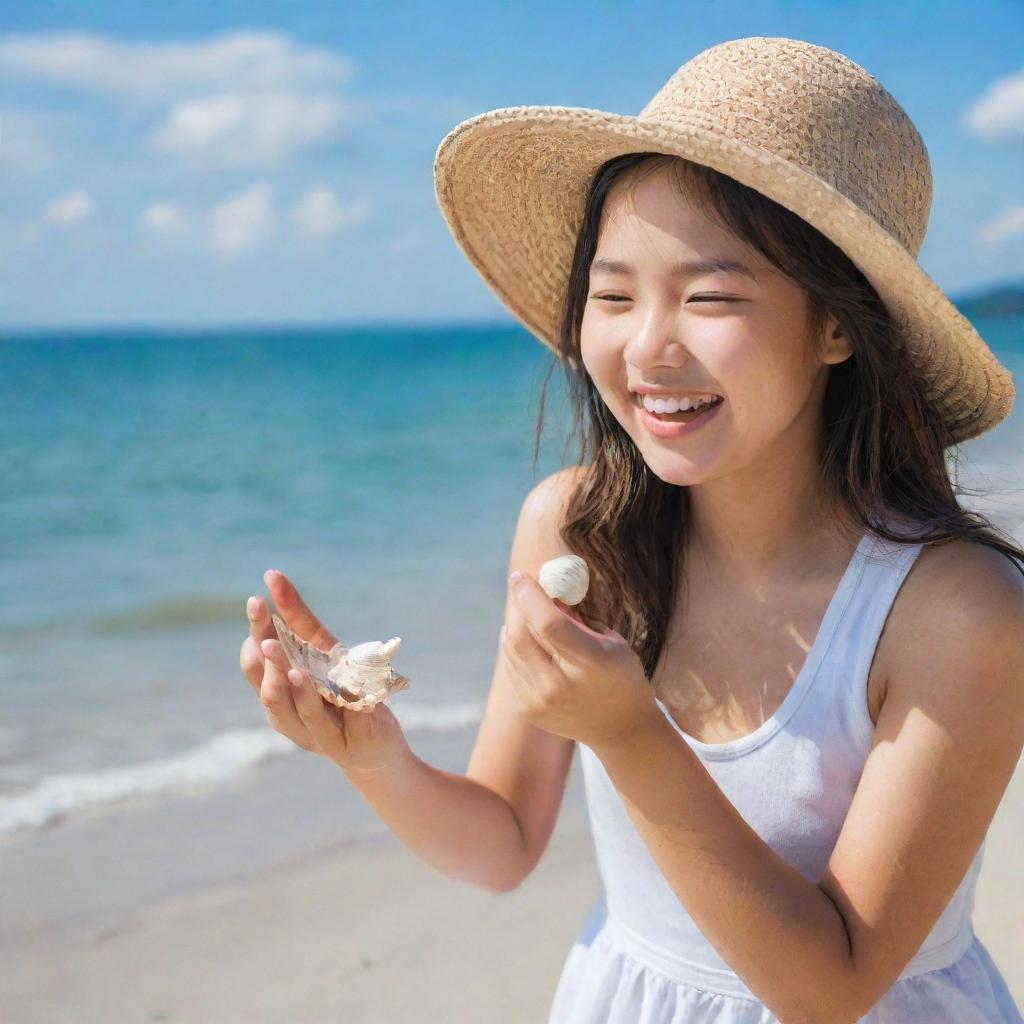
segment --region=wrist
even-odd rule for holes
[[[627,754],[631,751],[645,747],[649,742],[651,737],[666,725],[665,718],[655,701],[652,694],[650,702],[645,702],[627,722],[623,723],[623,727],[615,733],[603,738],[590,746],[600,758],[603,754],[617,755]]]
[[[419,759],[406,743],[397,755],[392,754],[379,760],[370,759],[365,762],[349,763],[336,759],[335,763],[352,781],[369,780],[385,777],[393,779],[400,779],[409,774],[419,765]]]

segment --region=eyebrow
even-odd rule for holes
[[[757,282],[755,274],[746,264],[732,258],[712,257],[703,260],[687,262],[683,261],[673,264],[670,271],[673,276],[696,276],[718,272],[743,274]],[[603,259],[594,259],[591,265],[591,273],[604,273],[631,276],[634,272],[634,267],[623,261]]]

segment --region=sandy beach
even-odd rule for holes
[[[497,896],[447,879],[417,859],[388,833],[367,824],[355,840],[346,838],[281,859],[242,878],[201,887],[188,877],[187,858],[194,853],[215,876],[225,848],[236,842],[237,828],[227,822],[228,839],[215,821],[225,805],[222,795],[108,815],[46,832],[0,851],[0,866],[14,903],[5,920],[0,969],[0,1000],[5,1024],[78,1024],[119,1021],[210,1022],[409,1022],[433,1018],[447,1022],[543,1020],[567,950],[598,890],[585,812],[573,779],[554,838],[540,866],[518,891]],[[294,788],[281,777],[320,776],[319,764],[297,756],[264,768],[260,787],[234,805],[238,814],[259,820],[275,786]],[[205,825],[190,832],[170,823],[156,843],[145,824],[184,813]],[[149,904],[153,884],[184,892]],[[67,873],[59,874],[57,848],[62,848]],[[319,798],[315,780],[307,789],[311,804]],[[119,862],[112,847],[132,844]],[[134,815],[143,827],[136,831],[127,823]]]
[[[206,1024],[216,1022],[403,1024],[433,1019],[452,1024],[486,1021],[543,1023],[567,951],[599,889],[577,761],[550,847],[533,875],[514,893],[493,895],[447,879],[424,864],[367,816],[356,840],[311,834],[297,807],[315,811],[310,820],[324,819],[318,809],[332,793],[342,807],[332,766],[296,755],[264,766],[244,787],[67,823],[0,849],[5,892],[0,994],[6,1024],[77,1024],[124,1021]],[[1024,829],[1024,768],[1019,767],[990,830],[974,916],[976,931],[1000,967],[1018,1003],[1024,1003],[1024,902],[1020,895],[1018,839]],[[282,793],[303,792],[282,832],[305,836],[306,849],[272,848],[270,809],[283,807]],[[463,755],[454,746],[437,760],[453,766]],[[225,864],[251,871],[220,872],[216,864],[226,851]]]
[[[586,850],[585,822],[574,814],[534,876],[517,892],[497,897],[445,880],[392,842],[368,843],[356,850],[283,866],[269,876],[157,907],[130,926],[62,953],[58,958],[5,956],[7,1022],[165,1021],[170,1022],[393,1022],[435,1020],[458,1022],[543,1020],[564,956],[595,887],[596,877],[588,859],[576,860]]]

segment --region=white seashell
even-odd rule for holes
[[[272,619],[283,647],[292,666],[307,673],[313,681],[318,693],[327,701],[346,710],[370,710],[393,693],[410,687],[410,680],[390,667],[390,659],[402,642],[398,636],[385,642],[371,641],[347,648],[340,642],[327,654],[296,635],[276,613]]]
[[[385,666],[389,664],[392,656],[402,641],[396,637],[386,643],[378,641],[371,641],[359,644],[349,649],[349,660],[362,665],[371,666]]]
[[[538,581],[550,598],[557,599],[570,606],[578,605],[583,599],[589,587],[589,572],[587,564],[584,559],[576,555],[568,555],[559,557],[545,562],[538,573]]]

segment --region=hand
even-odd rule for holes
[[[639,657],[621,635],[609,628],[600,633],[590,628],[561,601],[551,599],[532,576],[524,575],[517,585],[511,583],[514,597],[500,646],[512,670],[521,711],[530,722],[554,734],[581,742],[593,748],[615,743],[644,726],[658,706]]]
[[[391,769],[412,753],[399,723],[387,705],[379,702],[371,711],[349,711],[324,700],[306,675],[293,669],[278,638],[267,605],[254,595],[247,603],[250,631],[240,650],[240,666],[247,680],[257,692],[265,708],[269,725],[301,748],[324,756],[348,773],[356,774]],[[295,633],[321,650],[329,652],[338,641],[311,611],[288,578],[277,570],[269,570],[263,576],[276,605],[277,612]]]

